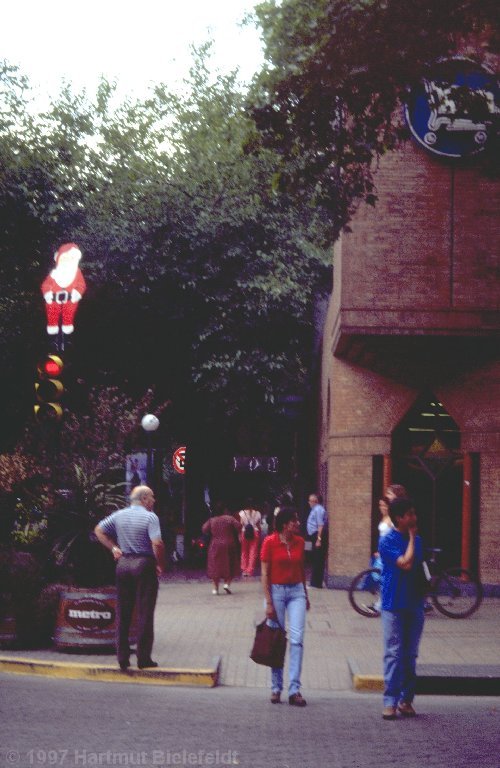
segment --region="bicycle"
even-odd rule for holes
[[[425,607],[426,611],[432,610],[429,600],[440,613],[450,618],[458,619],[470,617],[479,607],[482,601],[484,592],[481,582],[475,575],[466,569],[458,567],[440,570],[437,564],[438,555],[443,551],[438,548],[426,549],[429,558],[424,565],[424,570],[428,585],[426,595],[427,599]],[[381,571],[376,568],[369,568],[358,574],[351,582],[348,593],[350,603],[356,612],[365,617],[372,618],[380,616],[380,587]]]

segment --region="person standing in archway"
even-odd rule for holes
[[[327,512],[323,505],[323,500],[320,494],[311,493],[308,500],[310,511],[307,521],[307,533],[312,544],[312,568],[310,586],[314,588],[322,588],[323,584],[327,547]]]

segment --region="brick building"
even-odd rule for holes
[[[328,586],[345,587],[354,574],[368,566],[370,553],[376,548],[377,502],[389,481],[403,483],[417,503],[421,531],[427,545],[442,546],[444,562],[477,569],[484,583],[500,593],[500,379],[499,184],[482,171],[474,160],[457,163],[429,154],[412,140],[382,159],[375,178],[378,200],[375,208],[362,204],[351,223],[351,232],[343,235],[334,247],[334,285],[325,325],[322,353],[319,476],[330,518]]]

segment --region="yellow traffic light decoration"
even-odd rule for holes
[[[64,386],[60,379],[64,367],[62,359],[59,356],[51,354],[46,356],[38,365],[37,370],[38,380],[35,384],[35,393],[37,402],[34,407],[35,418],[40,422],[57,422],[63,417],[63,410],[60,402],[64,393]]]

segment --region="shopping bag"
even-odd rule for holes
[[[275,668],[283,668],[287,641],[285,630],[280,626],[269,626],[266,619],[263,622],[257,625],[255,637],[250,657],[255,663]]]

